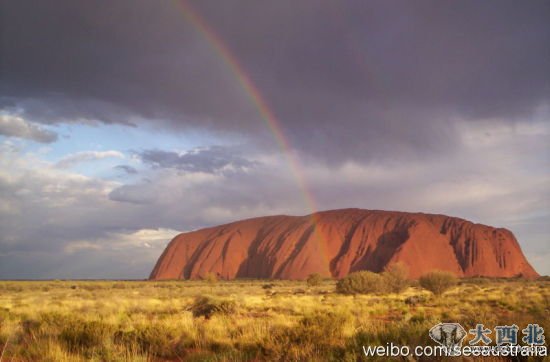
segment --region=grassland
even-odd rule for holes
[[[537,323],[550,332],[550,281],[498,280],[477,279],[464,281],[441,296],[436,297],[414,285],[401,294],[369,295],[336,295],[334,281],[326,281],[312,288],[304,282],[243,280],[214,282],[198,281],[0,281],[0,361],[206,361],[351,361],[364,360],[361,346],[390,343],[409,345],[435,344],[428,338],[428,330],[439,322],[459,322],[467,329],[480,322],[491,328],[497,325],[515,324],[522,328],[529,323]]]

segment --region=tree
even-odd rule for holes
[[[419,280],[420,286],[438,296],[442,294],[449,289],[457,284],[457,279],[455,275],[451,272],[439,271],[432,271],[422,276]]]

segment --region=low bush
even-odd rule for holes
[[[468,278],[465,278],[460,281],[460,284],[464,284],[483,285],[487,285],[493,283],[493,280],[489,279],[491,278],[481,277],[472,277]]]
[[[402,263],[395,263],[388,266],[382,275],[385,286],[388,292],[395,293],[400,293],[404,291],[409,285],[408,276],[408,269],[406,265]]]
[[[336,287],[336,292],[343,294],[369,294],[384,293],[386,290],[382,276],[376,273],[368,271],[360,271],[358,272],[354,272],[349,274],[337,282]]]
[[[205,281],[209,283],[214,284],[218,282],[218,277],[215,273],[211,272],[208,272],[201,278]]]
[[[456,276],[452,272],[438,271],[432,271],[422,276],[419,280],[420,286],[438,296],[442,294],[449,289],[456,285],[458,281]]]
[[[314,273],[309,275],[306,281],[308,286],[312,287],[321,285],[323,278],[319,273]]]
[[[428,298],[424,295],[414,295],[407,297],[404,301],[405,304],[413,306],[426,302]]]

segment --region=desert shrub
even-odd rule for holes
[[[270,283],[262,285],[262,288],[266,290],[271,289],[275,286],[273,285],[275,284]]]
[[[59,329],[71,321],[75,317],[71,314],[65,314],[60,312],[54,311],[48,311],[40,314],[39,319],[44,325],[50,328],[54,328]]]
[[[207,272],[202,278],[204,280],[209,283],[213,284],[217,282],[218,282],[218,277],[215,273],[211,272]]]
[[[304,335],[309,335],[313,340],[324,341],[327,343],[340,339],[342,335],[345,324],[348,320],[349,316],[343,313],[329,312],[328,313],[322,312],[318,312],[304,317],[300,320],[298,330],[302,329]]]
[[[414,295],[407,297],[404,301],[405,304],[413,306],[426,302],[428,298],[424,295]]]
[[[322,283],[323,279],[323,278],[320,274],[316,273],[314,273],[309,275],[306,281],[308,286],[312,287],[317,286],[318,286]]]
[[[389,266],[385,270],[382,275],[385,286],[389,292],[396,293],[400,293],[404,291],[409,285],[408,276],[408,269],[406,265],[402,263],[396,263]]]
[[[435,295],[440,295],[449,289],[457,284],[457,280],[456,276],[452,273],[443,271],[432,271],[422,276],[419,280],[420,286],[425,289],[432,292]]]
[[[368,271],[360,271],[349,274],[337,282],[336,287],[336,292],[343,294],[358,294],[381,293],[385,292],[386,290],[383,279],[379,274]]]
[[[481,285],[485,285],[490,284],[494,281],[489,278],[483,277],[471,277],[469,278],[465,278],[460,281],[460,284],[466,284]]]
[[[195,299],[195,300],[190,309],[194,317],[205,317],[205,319],[209,319],[211,317],[215,314],[230,314],[236,312],[236,303],[231,300],[219,300],[209,297],[203,296]]]
[[[123,283],[113,283],[111,287],[114,289],[126,289],[126,285]]]
[[[424,312],[420,312],[412,315],[409,320],[410,323],[424,323],[426,320],[426,316]]]
[[[72,320],[64,327],[59,336],[60,340],[64,343],[67,349],[72,352],[87,351],[94,349],[99,349],[103,347],[107,339],[110,338],[111,332],[111,326],[101,321]]]

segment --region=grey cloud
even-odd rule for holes
[[[150,204],[154,202],[156,198],[154,194],[149,190],[144,190],[133,185],[124,185],[111,191],[108,196],[110,200],[114,201],[139,205],[144,204]]]
[[[234,170],[240,170],[253,167],[258,163],[246,159],[235,154],[237,150],[231,147],[216,146],[212,146],[207,148],[200,148],[191,150],[184,153],[180,153],[161,150],[146,150],[139,153],[143,162],[159,168],[172,168],[190,172],[201,172],[212,173],[222,171],[227,168]]]
[[[24,253],[11,253],[4,255],[0,252],[0,277],[8,279],[139,279],[145,279],[151,271],[151,267],[160,255],[161,250],[141,248],[128,252],[128,250],[108,251],[85,250],[74,253],[68,257],[62,253],[29,251]],[[113,260],[118,260],[114,264]],[[25,264],[25,268],[20,267]],[[128,258],[129,253],[132,257]]]
[[[0,135],[4,135],[10,137],[15,137],[27,139],[42,143],[51,143],[57,141],[58,135],[54,132],[46,129],[41,125],[31,122],[26,121],[25,119],[16,115],[4,114],[0,114]]]
[[[540,0],[526,2],[508,1],[365,1],[235,1],[223,2],[206,0],[190,2],[226,43],[277,117],[292,146],[324,160],[398,158],[457,150],[452,118],[472,119],[499,118],[503,122],[514,122],[530,115],[537,107],[550,100],[550,48],[549,2]],[[36,121],[53,122],[83,119],[135,123],[154,118],[156,126],[180,130],[195,128],[245,135],[265,148],[273,145],[251,97],[245,93],[231,69],[201,33],[187,22],[176,2],[122,1],[93,3],[56,0],[46,3],[39,1],[2,2],[3,64],[1,96],[13,103],[21,105]]]
[[[126,174],[130,174],[133,175],[138,173],[137,169],[131,166],[127,165],[118,165],[114,167],[117,171],[118,170],[125,172]]]

